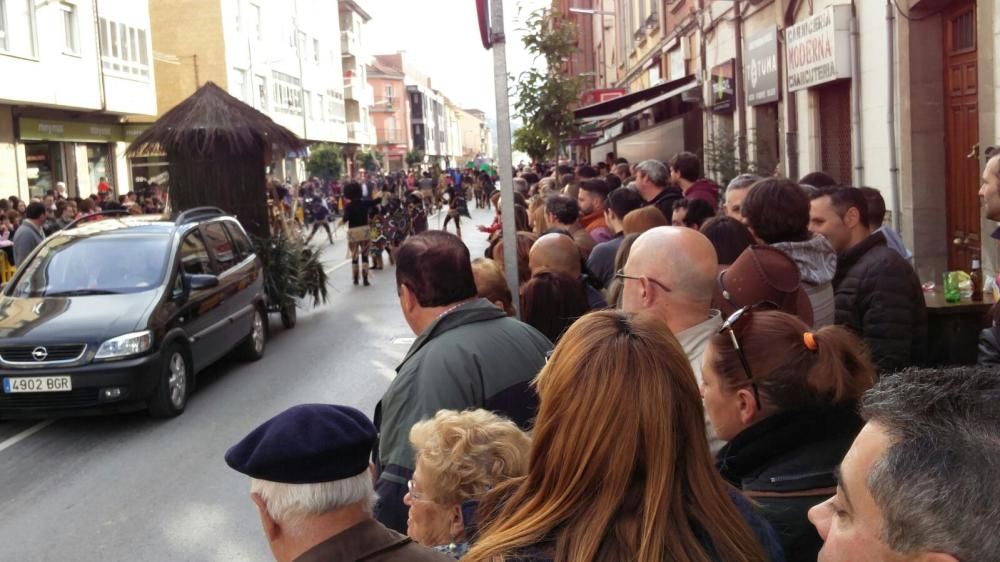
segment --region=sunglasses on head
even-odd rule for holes
[[[775,303],[768,301],[763,301],[755,304],[742,307],[733,312],[723,323],[718,332],[720,334],[728,332],[733,345],[751,387],[757,409],[761,408],[758,389],[753,377],[751,368],[744,351],[735,332],[734,326],[743,318],[753,310],[757,309],[772,310],[779,309]]]

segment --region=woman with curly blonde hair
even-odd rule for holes
[[[404,502],[409,508],[407,534],[417,542],[459,558],[468,550],[469,534],[467,530],[479,500],[486,492],[507,479],[525,475],[528,469],[530,438],[511,421],[485,410],[479,409],[465,411],[441,410],[433,418],[414,424],[409,435],[415,452],[416,467]]]

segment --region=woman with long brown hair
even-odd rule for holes
[[[808,509],[832,496],[837,484],[835,471],[863,424],[857,412],[857,400],[874,383],[875,371],[865,354],[863,342],[840,326],[827,326],[813,333],[799,317],[758,306],[739,309],[726,320],[721,331],[710,340],[702,365],[704,405],[717,436],[729,442],[717,454],[717,465],[723,477],[757,502],[779,536],[788,562],[814,562],[823,543],[807,517]]]
[[[697,384],[683,350],[662,321],[650,316],[634,316],[616,311],[601,311],[584,316],[570,327],[536,380],[540,406],[533,434],[529,473],[495,488],[480,508],[481,532],[472,550],[463,560],[474,562],[521,560],[567,562],[614,561],[656,562],[761,561],[770,559],[759,541],[764,540],[774,550],[773,531],[751,511],[746,501],[730,490],[712,467]]]

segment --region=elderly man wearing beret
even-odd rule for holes
[[[333,405],[307,404],[291,408],[269,420],[254,430],[226,453],[225,460],[232,469],[251,477],[251,497],[258,509],[263,529],[275,559],[279,562],[368,561],[398,561],[429,562],[452,560],[447,556],[424,548],[407,537],[386,528],[372,518],[372,509],[376,499],[369,463],[369,455],[375,441],[375,428],[365,415],[350,407]]]

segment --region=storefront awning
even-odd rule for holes
[[[591,122],[620,119],[699,86],[697,79],[693,74],[679,79],[659,84],[643,90],[629,94],[604,102],[587,106],[574,110],[574,116],[578,121]]]

